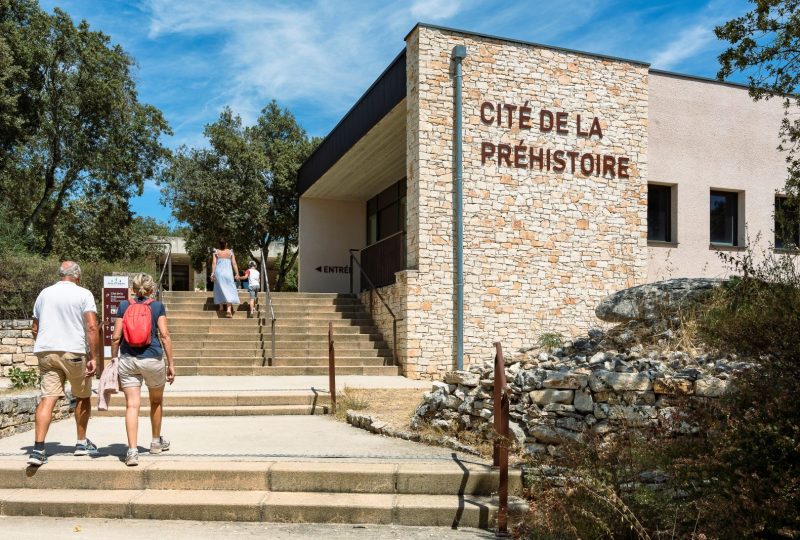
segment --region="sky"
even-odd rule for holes
[[[404,47],[404,38],[417,22],[421,22],[648,62],[654,68],[714,78],[718,68],[717,57],[725,45],[713,36],[714,27],[749,10],[747,0],[531,0],[159,0],[39,0],[47,12],[59,6],[76,20],[87,19],[92,29],[103,31],[135,58],[138,66],[135,72],[140,100],[160,108],[175,133],[162,141],[167,147],[204,146],[203,126],[214,121],[227,104],[248,123],[254,122],[263,106],[273,99],[290,110],[310,135],[325,136]],[[136,214],[175,224],[169,208],[161,205],[158,185],[148,181],[143,195],[131,201]]]

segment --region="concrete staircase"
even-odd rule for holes
[[[458,461],[420,462],[289,462],[171,461],[167,456],[150,459],[144,456],[138,468],[126,468],[115,458],[54,460],[39,469],[25,467],[20,460],[0,460],[0,515],[246,521],[386,524],[435,526],[488,527],[494,525],[497,503],[492,494],[497,488],[498,474],[487,466]],[[521,490],[520,471],[512,471],[510,477],[510,495],[518,495]],[[526,509],[522,501],[511,496],[510,512],[517,515]]]
[[[271,359],[271,328],[265,293],[260,294],[255,318],[247,319],[247,292],[240,293],[240,304],[233,319],[228,319],[217,313],[210,292],[166,292],[164,296],[172,338],[178,375],[325,375],[328,371],[328,353],[327,334],[329,321],[333,323],[336,352],[336,374],[341,375],[398,375],[398,367],[394,366],[390,349],[357,298],[350,295],[311,293],[272,293],[276,320],[276,359]]]

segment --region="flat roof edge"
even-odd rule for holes
[[[407,40],[410,35],[418,28],[427,28],[465,35],[472,36],[504,42],[536,47],[557,51],[600,59],[629,63],[649,67],[649,63],[643,61],[625,58],[579,50],[549,45],[540,43],[476,32],[426,23],[422,22],[418,22],[407,34],[404,39]]]
[[[677,78],[693,80],[700,82],[705,82],[729,86],[749,90],[751,86],[748,84],[722,80],[709,77],[693,75],[659,69],[650,68],[649,72],[654,74]]]

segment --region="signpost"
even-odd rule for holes
[[[103,354],[98,363],[98,372],[102,371],[104,359],[111,356],[111,343],[114,327],[114,323],[120,303],[129,298],[129,289],[128,276],[104,276],[103,283],[103,292],[102,347]]]

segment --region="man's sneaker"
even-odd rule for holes
[[[78,443],[75,448],[74,455],[77,456],[84,456],[88,455],[92,456],[98,454],[98,448],[88,438],[85,444]]]
[[[28,465],[37,466],[37,467],[47,463],[48,459],[44,450],[39,450],[33,449],[30,453],[27,462]]]
[[[128,466],[138,466],[138,460],[139,454],[137,449],[128,449],[125,459],[125,464]]]
[[[151,442],[150,451],[151,454],[156,454],[169,450],[170,444],[169,440],[168,440],[162,436],[160,436],[158,441]]]

